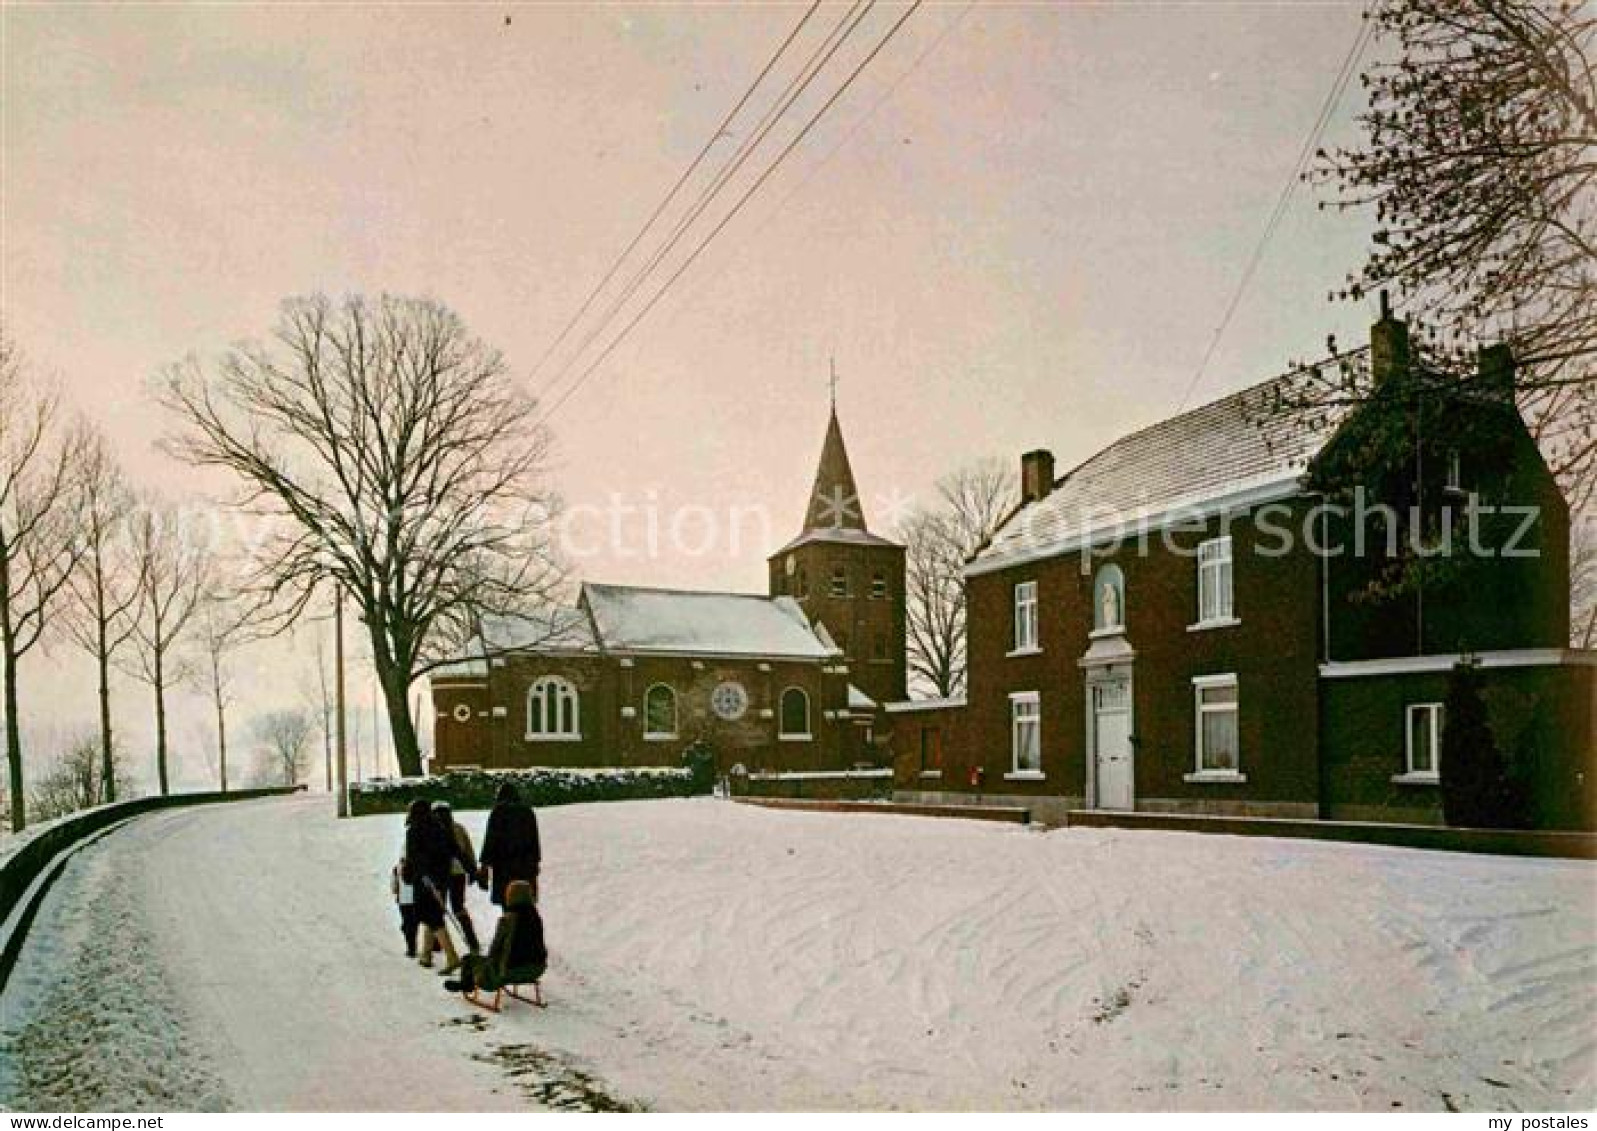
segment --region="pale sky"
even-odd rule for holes
[[[761,590],[764,555],[797,531],[826,422],[828,357],[838,362],[840,414],[868,516],[883,527],[885,497],[922,497],[937,476],[975,458],[1049,446],[1065,469],[1122,433],[1176,411],[1361,21],[1355,4],[1032,5],[926,4],[731,225],[602,367],[554,415],[556,485],[571,505],[656,504],[667,518],[682,507],[766,509],[773,539],[699,554],[635,554],[642,536],[575,563],[582,577],[619,582]],[[3,5],[1,311],[24,350],[109,432],[137,481],[181,493],[196,482],[152,447],[163,423],[145,388],[163,364],[268,331],[281,297],[314,291],[427,293],[454,308],[540,394],[560,365],[532,372],[549,343],[798,19],[804,6],[258,5]],[[1365,219],[1315,211],[1313,191],[1301,187],[1191,403],[1201,403],[1322,351],[1327,334],[1359,341],[1369,312],[1325,299],[1363,252]],[[904,8],[882,2],[812,90],[825,96]],[[1360,92],[1355,81],[1325,136],[1350,140]],[[828,1],[795,46],[816,43],[844,9]],[[203,703],[184,691],[186,726],[202,734]],[[140,727],[142,692],[125,688],[129,730]],[[184,757],[197,784],[205,766],[192,749]]]

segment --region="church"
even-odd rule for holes
[[[678,765],[687,746],[704,741],[715,754],[721,773],[739,764],[751,771],[814,771],[886,764],[886,733],[878,723],[881,705],[906,699],[904,547],[869,530],[833,403],[802,530],[769,557],[767,593],[708,592],[583,583],[574,605],[527,617],[485,620],[465,657],[430,674],[435,736],[429,770]]]

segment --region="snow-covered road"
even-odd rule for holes
[[[706,799],[563,807],[541,813],[547,856],[543,904],[553,953],[548,1010],[477,1015],[403,957],[385,879],[401,838],[398,817],[334,822],[324,798],[214,806],[145,817],[79,853],[50,896],[0,1008],[0,1102],[18,1108],[467,1109],[633,1105],[665,1109],[1110,1108],[1556,1109],[1597,1106],[1597,868],[1588,863],[1452,855],[1371,847],[1114,830],[1031,831],[969,822],[770,811]],[[490,933],[493,913],[482,902],[478,927]]]

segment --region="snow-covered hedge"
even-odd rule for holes
[[[507,781],[516,784],[522,799],[535,807],[588,802],[680,797],[709,792],[709,776],[685,767],[646,767],[638,768],[544,768],[517,770],[454,770],[439,775],[363,782],[350,787],[350,810],[355,815],[401,812],[414,800],[446,801],[456,810],[491,809],[500,786]]]

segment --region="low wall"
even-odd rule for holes
[[[1050,796],[988,791],[981,793],[929,788],[911,789],[900,788],[894,791],[892,800],[896,803],[937,807],[978,807],[989,806],[1007,809],[1024,809],[1032,822],[1051,827],[1064,826],[1071,811],[1082,807],[1084,799],[1078,796]]]
[[[1080,810],[1069,813],[1070,827],[1108,827],[1306,839],[1503,855],[1597,859],[1597,833],[1481,829],[1385,823],[1233,817]]]
[[[764,773],[732,776],[729,780],[734,797],[827,800],[883,800],[892,796],[893,772],[890,768],[866,770]]]
[[[365,782],[350,786],[350,813],[355,816],[402,812],[417,798],[430,802],[445,801],[455,810],[490,809],[502,784],[515,783],[522,800],[536,808],[577,803],[683,797],[710,793],[712,782],[708,774],[677,767],[642,768],[486,770],[447,771],[441,775]]]
[[[837,813],[853,813],[979,820],[1026,825],[1031,816],[1025,807],[988,805],[935,805],[894,802],[863,802],[742,797],[734,799],[737,803],[773,809]]]

